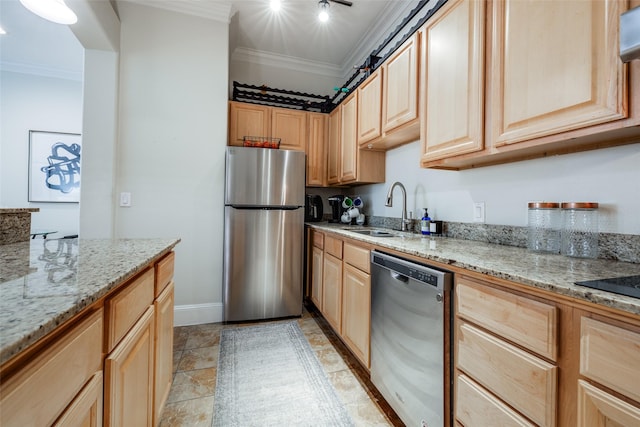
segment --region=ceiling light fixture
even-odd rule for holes
[[[281,9],[281,0],[271,0],[270,3],[270,7],[272,11],[277,12]]]
[[[319,4],[319,7],[320,11],[318,15],[318,19],[322,22],[327,22],[329,18],[329,12],[328,14],[329,6],[330,6],[328,0],[320,0],[318,4]]]
[[[35,14],[45,19],[55,23],[69,25],[77,22],[77,17],[73,11],[65,4],[63,0],[20,0],[20,3],[26,8]]]
[[[6,33],[6,32],[0,25],[0,35],[5,35]]]

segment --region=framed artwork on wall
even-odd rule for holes
[[[28,202],[57,202],[78,203],[80,199],[81,143],[81,134],[29,130],[29,179]]]

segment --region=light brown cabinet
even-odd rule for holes
[[[105,426],[122,426],[126,425],[153,426],[153,389],[154,367],[154,309],[151,304],[144,313],[122,340],[108,356],[105,361],[105,393],[104,416]]]
[[[422,32],[416,32],[386,60],[382,67],[382,116],[381,123],[383,136],[381,141],[373,146],[389,149],[405,143],[418,140],[420,136],[419,111],[419,63],[420,47]]]
[[[354,92],[347,97],[340,105],[341,114],[340,145],[340,159],[341,157],[339,179],[341,183],[356,181],[357,177],[358,147],[357,139],[358,133],[357,127],[358,113],[358,93]]]
[[[370,314],[371,286],[369,250],[350,243],[344,242],[342,287],[343,285],[342,310],[342,329],[341,336],[349,348],[365,367],[370,368]]]
[[[271,107],[271,131],[270,136],[281,139],[280,144],[280,149],[305,151],[307,143],[307,112],[284,108]]]
[[[308,136],[306,140],[307,167],[306,182],[307,186],[323,187],[327,185],[328,176],[327,171],[328,120],[328,115],[320,113],[308,113]]]
[[[425,26],[422,30],[423,38],[422,50],[421,93],[423,98],[421,115],[421,142],[422,150],[421,163],[425,166],[429,161],[476,151],[483,149],[484,55],[485,13],[486,2],[469,0],[453,0],[447,2]]]
[[[29,425],[42,426],[52,425],[67,407],[86,406],[82,403],[87,397],[83,389],[90,384],[95,374],[102,371],[103,311],[99,309],[87,316],[52,342],[39,354],[8,379],[4,379],[0,388],[0,425],[8,427],[20,427]],[[97,399],[89,404],[102,412],[102,402]],[[82,411],[80,409],[70,409],[69,418],[75,420],[75,415]]]
[[[370,141],[380,137],[381,133],[382,97],[382,77],[383,69],[379,68],[357,87],[358,108],[357,115],[357,142],[359,146],[366,145]]]
[[[628,8],[640,5],[639,0],[590,0],[577,3],[555,0],[544,2],[514,0],[481,2],[459,0],[454,3],[448,2],[426,26],[449,28],[447,43],[455,39],[457,47],[447,50],[447,57],[434,64],[437,50],[436,33],[426,33],[423,80],[427,87],[421,114],[423,149],[421,166],[446,169],[461,169],[594,149],[637,142],[640,132],[640,66],[634,63],[623,64],[619,57],[619,15]],[[437,70],[445,71],[448,57],[459,60],[446,79],[437,78]],[[445,111],[457,110],[450,120],[442,120],[438,115],[443,106]],[[465,13],[470,17],[469,24],[464,25]],[[455,35],[466,34],[468,42]],[[438,93],[442,80],[446,89]],[[486,17],[486,31],[482,30]]]
[[[340,183],[341,174],[340,173],[342,161],[341,156],[341,130],[342,126],[341,121],[342,115],[341,106],[337,106],[329,115],[328,120],[328,133],[327,156],[327,181],[329,185],[335,185]]]
[[[325,234],[324,241],[324,249],[322,291],[322,312],[325,318],[337,333],[341,334],[342,322],[342,292],[343,288],[342,281],[342,240],[333,237]]]
[[[460,275],[456,277],[455,292],[455,367],[456,371],[455,416],[463,424],[470,419],[481,418],[484,412],[497,412],[502,417],[532,421],[535,425],[553,427],[557,421],[558,383],[558,366],[542,358],[555,359],[557,352],[557,309],[554,305],[492,287],[484,282]],[[507,407],[513,408],[515,415],[510,411]],[[489,398],[491,394],[498,399]]]
[[[168,398],[173,378],[173,343],[174,311],[174,283],[172,280],[157,298],[154,302],[155,317],[154,364],[154,425],[159,425],[160,420],[163,408]]]
[[[103,373],[100,371],[95,373],[89,381],[60,418],[52,425],[55,427],[102,427],[103,388]]]
[[[237,146],[243,146],[243,141],[245,136],[264,136],[266,137],[271,135],[271,107],[253,104],[230,101],[229,108],[228,145]]]
[[[312,249],[310,268],[311,268],[310,279],[311,290],[310,295],[312,301],[319,310],[323,311],[322,299],[323,301],[323,275],[324,253],[324,234],[317,231],[311,230]]]

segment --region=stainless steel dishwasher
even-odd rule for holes
[[[371,309],[371,380],[405,424],[411,427],[440,427],[445,425],[445,419],[450,419],[448,403],[445,412],[445,390],[451,390],[444,385],[450,380],[450,363],[444,359],[450,355],[450,330],[452,273],[373,250],[371,254],[371,276],[372,286]]]

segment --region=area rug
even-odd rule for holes
[[[295,321],[254,326],[223,329],[221,334],[214,405],[213,427],[252,426],[354,426],[353,422],[341,402],[304,335]]]

